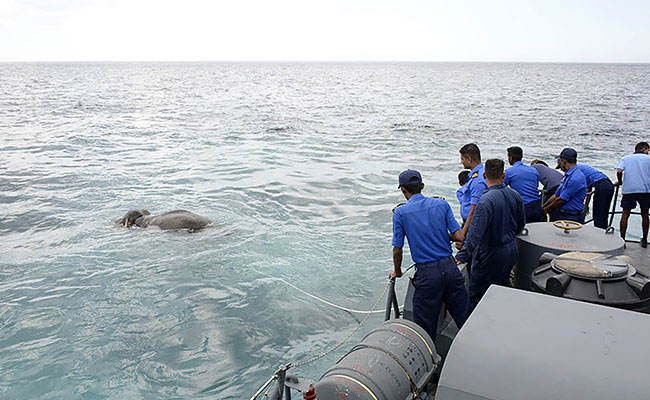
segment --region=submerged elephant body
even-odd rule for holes
[[[153,215],[147,210],[130,210],[123,218],[117,221],[126,228],[134,226],[145,228],[152,226],[156,226],[163,230],[186,229],[191,231],[200,230],[212,222],[209,219],[186,210],[174,210],[157,215]]]

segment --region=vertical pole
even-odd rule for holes
[[[393,301],[392,301],[395,318],[400,318],[401,316],[397,299],[394,289],[394,284],[393,287],[391,289],[392,293],[392,297]]]
[[[283,400],[283,395],[285,391],[285,387],[286,370],[283,365],[277,373],[277,380],[276,385],[273,390],[270,397],[271,400]]]
[[[395,287],[395,279],[394,277],[390,279],[388,294],[388,297],[386,306],[385,317],[385,321],[389,320],[391,316],[391,307],[393,304],[393,300],[395,296],[394,285]]]
[[[615,185],[615,192],[613,200],[612,209],[608,226],[612,226],[614,217],[615,215],[616,206],[618,198],[619,189],[620,185],[616,184],[618,185]]]

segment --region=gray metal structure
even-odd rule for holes
[[[497,286],[491,286],[454,341],[445,361],[437,388],[436,400],[577,400],[645,399],[650,398],[650,381],[647,376],[648,358],[644,347],[650,327],[650,315]]]
[[[614,233],[613,229],[604,230],[590,226],[584,226],[580,229],[574,230],[565,230],[556,228],[551,222],[528,223],[523,231],[517,238],[519,253],[518,261],[513,270],[514,282],[515,287],[531,291],[531,274],[539,265],[540,256],[547,251],[557,255],[570,251],[605,253],[613,255],[619,255],[623,253],[624,240]]]
[[[423,329],[413,322],[403,319],[391,319],[368,333],[361,343],[354,347],[326,372],[314,386],[318,400],[375,400],[379,399],[394,400],[409,400],[419,396],[426,397],[425,388],[430,381],[441,360],[436,351],[434,343]]]
[[[556,296],[642,312],[650,313],[650,282],[647,276],[641,273],[631,264],[633,260],[626,256],[614,256],[592,253],[585,253],[569,252],[558,256],[546,253],[542,256],[541,261],[550,258],[549,262],[542,265],[533,272],[532,279],[533,291],[549,294]]]

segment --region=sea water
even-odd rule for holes
[[[350,334],[364,316],[340,311],[298,292],[279,278],[335,303],[362,310],[370,308],[386,285],[391,261],[391,208],[403,199],[397,187],[397,174],[408,167],[422,171],[426,195],[445,196],[458,214],[456,197],[459,149],[464,143],[477,142],[484,158],[505,158],[507,146],[523,146],[525,162],[538,157],[550,163],[564,146],[577,148],[579,159],[614,177],[616,160],[632,152],[635,142],[650,139],[650,65],[439,63],[19,63],[0,66],[0,399],[124,399],[249,398],[281,363],[303,361],[326,350]],[[134,207],[157,213],[182,208],[211,218],[213,226],[196,233],[121,228],[113,222]],[[373,316],[345,347],[318,361],[291,372],[315,380],[367,331],[382,321],[382,314]],[[403,294],[407,279],[400,279],[397,292]]]

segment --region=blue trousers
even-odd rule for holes
[[[550,221],[565,220],[575,221],[577,222],[584,223],[585,215],[583,211],[564,211],[560,209],[554,212],[550,217]]]
[[[443,302],[458,327],[461,328],[471,313],[472,309],[464,279],[461,273],[452,257],[448,257],[438,261],[424,264],[416,264],[417,271],[413,280],[415,288],[413,299],[414,321],[420,326],[435,340],[437,329],[439,313]]]
[[[526,216],[526,223],[540,222],[542,218],[542,213],[541,200],[537,200],[524,205]]]
[[[595,183],[594,188],[593,201],[593,205],[592,209],[594,226],[598,228],[605,229],[608,227],[608,214],[613,196],[614,190],[614,186],[610,179],[603,179]]]
[[[510,273],[516,262],[518,257],[518,250],[516,240],[497,247],[492,247],[485,249],[479,249],[475,254],[473,261],[473,269],[470,281],[469,293],[471,301],[474,306],[478,303],[489,287],[493,284],[504,286],[510,286]]]

